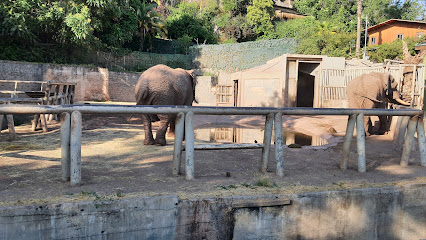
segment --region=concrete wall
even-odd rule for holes
[[[42,64],[21,62],[5,61],[0,61],[0,79],[9,80],[47,81],[70,82],[77,82],[75,97],[75,101],[106,101],[110,100],[128,102],[135,102],[134,92],[134,88],[141,73],[112,72],[105,68],[94,68],[48,64]]]
[[[146,197],[112,200],[107,198],[83,202],[21,206],[0,206],[0,239],[62,239],[79,238],[102,239],[301,239],[423,239],[426,235],[426,186],[420,184],[396,188],[397,187],[310,193],[294,195],[243,196],[182,200],[176,196]],[[264,202],[273,201],[279,199],[291,199],[291,205],[268,207],[233,208],[231,203],[249,201]]]

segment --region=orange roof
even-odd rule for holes
[[[367,31],[369,31],[380,27],[386,25],[396,22],[408,22],[412,23],[425,24],[426,26],[426,22],[422,21],[415,21],[407,20],[395,19],[392,19],[388,20],[384,22],[378,24],[371,27],[367,28]]]

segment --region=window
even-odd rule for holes
[[[371,40],[371,45],[376,45],[377,43],[377,38],[376,37],[372,37]]]
[[[424,34],[424,32],[417,32],[416,34],[416,38],[422,38],[422,37]]]
[[[397,37],[397,39],[403,40],[403,34],[398,34]]]

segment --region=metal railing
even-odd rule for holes
[[[340,169],[346,169],[355,125],[357,126],[357,132],[358,172],[366,172],[364,121],[364,116],[376,116],[380,115],[395,116],[410,116],[406,135],[400,165],[407,166],[413,144],[415,131],[417,130],[421,165],[426,167],[426,144],[423,120],[423,111],[415,109],[400,109],[396,110],[386,109],[348,109],[282,108],[220,107],[159,106],[111,105],[74,105],[58,106],[6,105],[0,107],[0,114],[61,114],[61,154],[62,176],[63,180],[70,180],[72,185],[81,184],[81,160],[82,114],[177,114],[175,133],[172,174],[180,175],[181,155],[183,148],[183,138],[185,130],[185,171],[187,180],[194,179],[194,149],[224,149],[215,145],[205,145],[201,147],[194,144],[194,131],[193,120],[194,114],[201,115],[257,115],[266,116],[263,144],[253,144],[247,145],[239,144],[226,146],[229,148],[262,148],[260,171],[264,173],[267,169],[273,129],[275,134],[275,147],[276,173],[279,177],[284,175],[283,138],[283,132],[282,115],[349,115],[342,153]]]

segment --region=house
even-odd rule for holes
[[[425,34],[426,30],[426,22],[420,21],[413,21],[397,19],[393,19],[386,21],[371,27],[367,28],[367,32],[369,39],[368,46],[380,45],[386,43],[390,43],[397,39],[401,39],[402,40],[407,37],[415,38],[421,38]]]
[[[298,13],[293,7],[294,0],[282,0],[284,1],[278,0],[274,0],[273,9],[274,7],[275,15],[282,20],[286,20],[305,17],[305,15]]]

